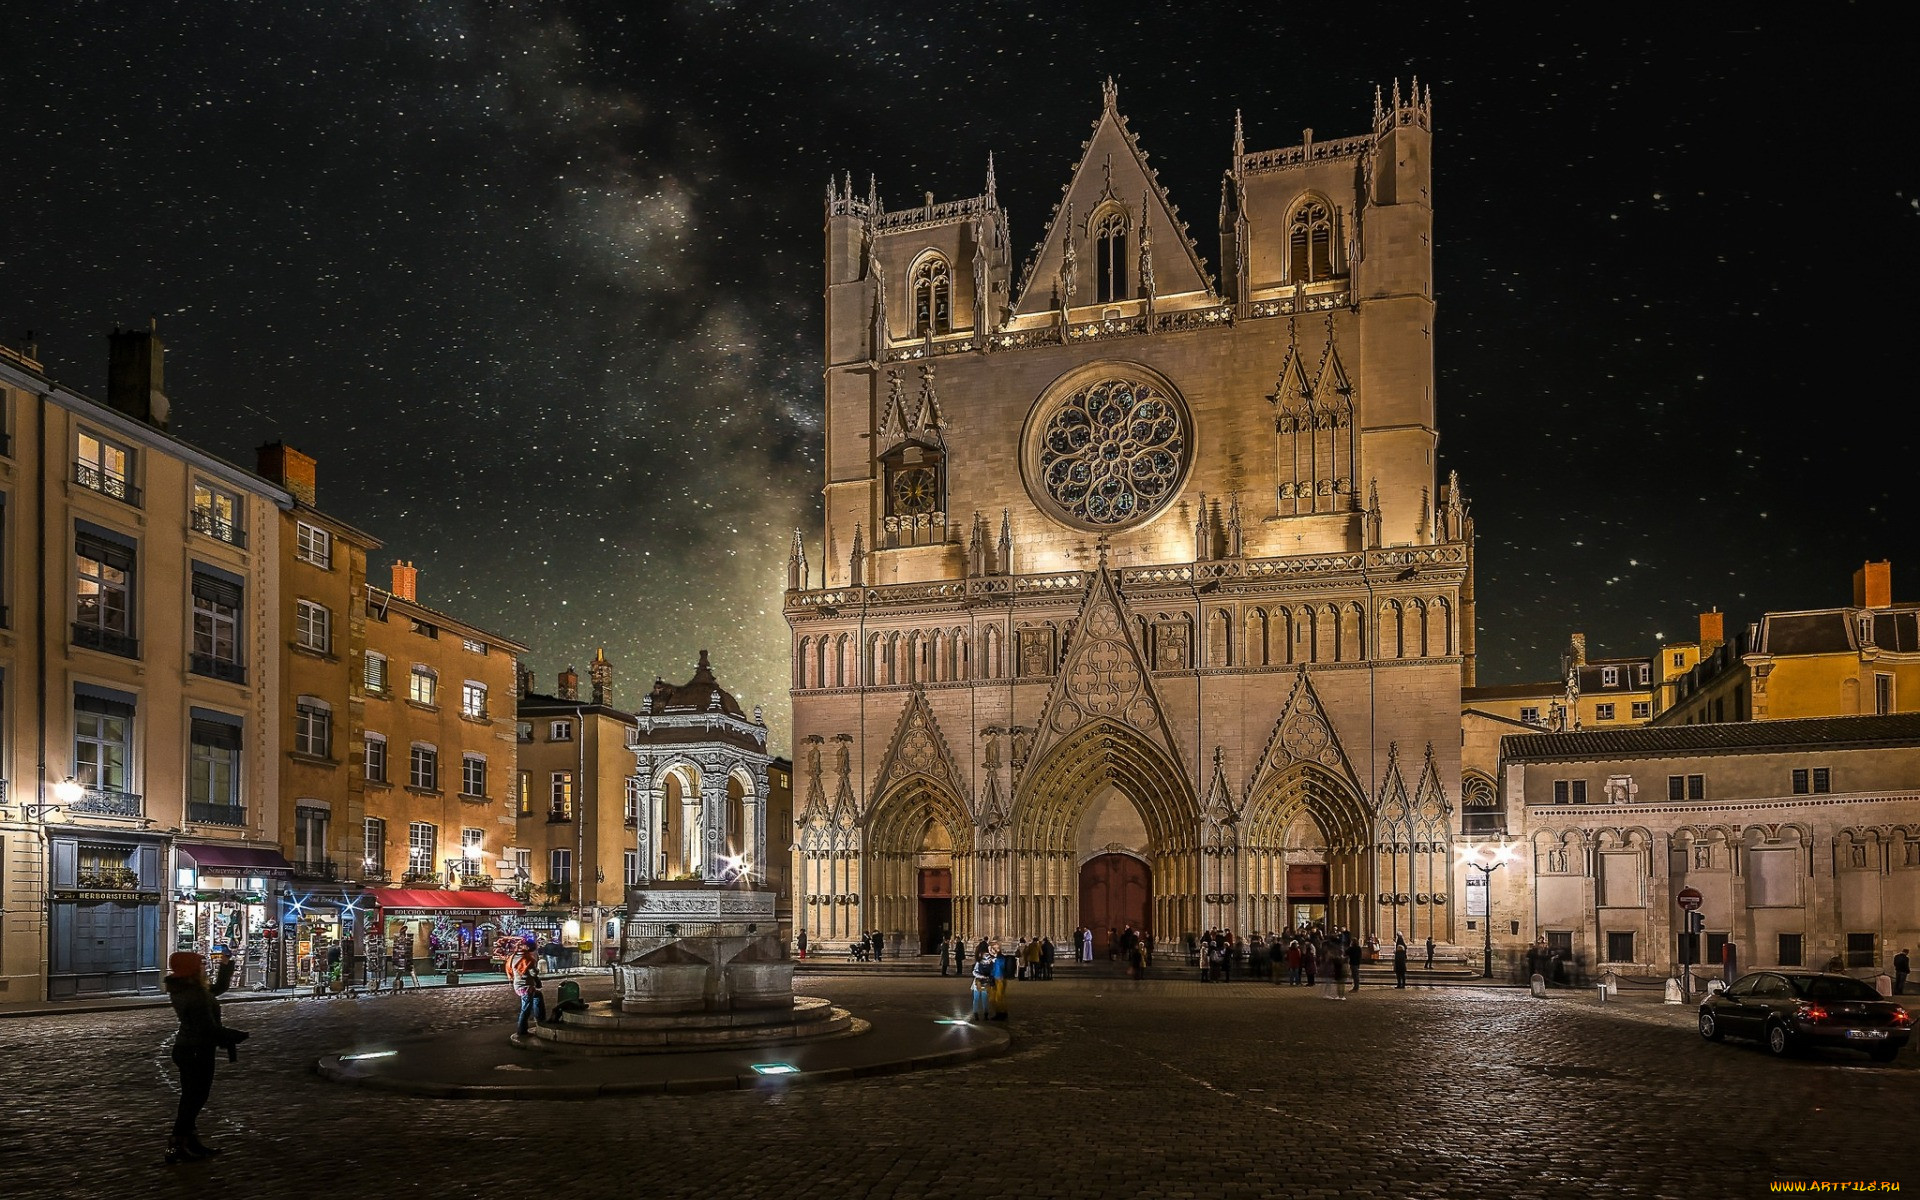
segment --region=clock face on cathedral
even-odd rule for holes
[[[1080,368],[1054,383],[1035,406],[1027,423],[1022,460],[1027,489],[1038,506],[1064,524],[1091,531],[1114,531],[1150,520],[1176,496],[1187,472],[1192,437],[1189,411],[1170,384],[1156,374],[1134,364],[1102,363]]]

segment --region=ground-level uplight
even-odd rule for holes
[[[344,1062],[371,1059],[375,1059],[394,1056],[398,1052],[391,1050],[367,1052],[339,1056],[339,1061]]]
[[[776,1076],[798,1074],[800,1069],[789,1063],[777,1062],[751,1064],[751,1069],[758,1074]]]

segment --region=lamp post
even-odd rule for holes
[[[1515,851],[1503,839],[1497,847],[1484,847],[1492,852],[1491,862],[1483,862],[1479,853],[1484,845],[1472,845],[1462,848],[1459,853],[1462,864],[1480,872],[1484,911],[1481,915],[1484,935],[1483,960],[1483,978],[1491,979],[1492,930],[1490,875],[1511,860]]]

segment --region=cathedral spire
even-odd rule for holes
[[[1212,541],[1208,518],[1208,503],[1206,495],[1203,491],[1200,495],[1194,530],[1194,561],[1199,562],[1209,560],[1212,556]]]
[[[1236,109],[1234,121],[1234,128],[1232,152],[1233,156],[1233,169],[1236,176],[1241,173],[1245,150],[1242,114],[1240,110]]]
[[[807,585],[807,564],[801,531],[796,527],[793,534],[788,567],[788,590],[804,590]]]
[[[994,159],[991,150],[988,156],[986,175],[985,194],[989,207],[997,206],[997,192]]]
[[[1008,575],[1013,574],[1012,559],[1012,542],[1010,526],[1010,509],[1003,509],[1001,529],[998,541],[997,555],[999,574]]]
[[[863,579],[863,535],[861,525],[856,521],[849,564],[850,572],[850,586],[857,587],[864,586]]]
[[[1228,516],[1228,545],[1227,552],[1229,557],[1238,558],[1243,555],[1244,547],[1240,509],[1237,492],[1231,495]]]
[[[1140,213],[1139,238],[1139,286],[1146,303],[1147,313],[1153,314],[1155,289],[1153,272],[1150,193],[1143,192]]]

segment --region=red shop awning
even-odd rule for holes
[[[201,873],[222,876],[290,875],[293,868],[277,848],[226,843],[204,844],[182,842],[177,844],[178,851],[190,859]]]
[[[522,903],[503,893],[485,890],[461,890],[377,888],[366,893],[385,915],[391,916],[414,912],[450,916],[482,916],[524,909]]]

